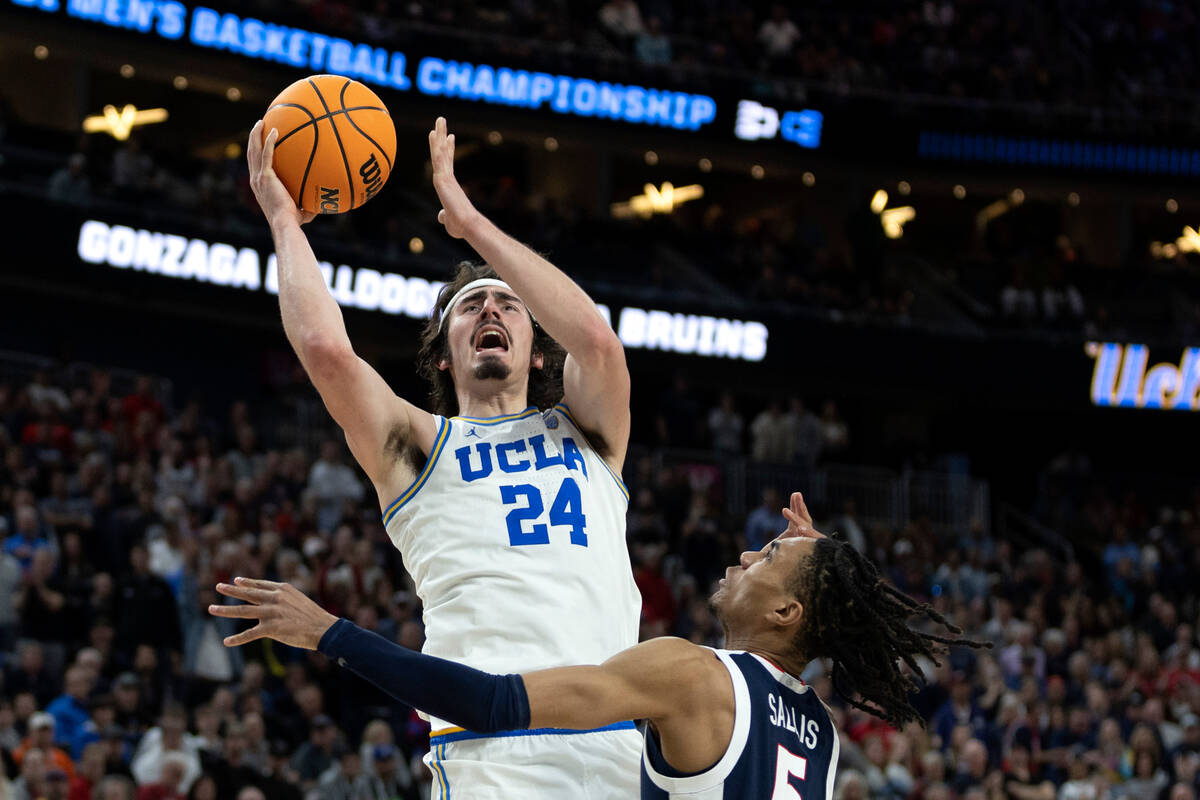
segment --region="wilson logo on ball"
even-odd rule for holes
[[[319,187],[319,209],[320,213],[325,214],[329,213],[334,214],[339,213],[340,204],[339,201],[339,189],[332,187]]]
[[[369,158],[359,169],[359,173],[362,178],[365,185],[367,201],[373,197],[383,185],[383,181],[382,172],[373,152]]]

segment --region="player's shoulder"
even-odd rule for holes
[[[723,669],[712,649],[700,646],[682,638],[665,636],[646,640],[612,657],[608,663],[619,663],[645,670],[656,678],[670,680],[669,676],[674,676],[677,680],[685,675],[715,667]]]

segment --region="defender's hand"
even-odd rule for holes
[[[278,130],[273,128],[263,141],[262,132],[263,121],[259,120],[251,131],[246,150],[250,176],[250,186],[269,223],[273,226],[281,222],[291,219],[302,225],[312,220],[316,215],[312,212],[301,211],[273,169],[273,160],[275,145],[278,138]]]
[[[790,508],[782,508],[782,514],[789,524],[782,536],[787,537],[828,538],[813,528],[813,521],[800,492],[794,492],[790,499]]]
[[[322,636],[338,620],[290,584],[238,577],[232,584],[219,583],[216,587],[218,593],[244,601],[249,605],[209,605],[209,614],[220,617],[258,620],[258,624],[248,630],[225,638],[224,644],[230,648],[263,638],[269,638],[294,647],[316,650]]]
[[[438,215],[438,220],[453,238],[464,238],[470,225],[479,214],[454,176],[454,156],[455,138],[453,134],[447,134],[447,124],[444,117],[438,117],[435,123],[435,128],[429,134],[430,153],[433,170],[433,184],[443,208]]]

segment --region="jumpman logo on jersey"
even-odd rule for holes
[[[475,427],[471,427],[464,435],[464,438],[471,438],[469,437],[481,438],[478,433]]]

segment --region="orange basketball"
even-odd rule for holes
[[[324,214],[342,213],[358,207],[377,194],[389,177],[395,153],[396,138],[394,125],[386,108],[376,94],[361,83],[342,76],[325,74],[311,76],[293,83],[276,97],[263,118],[263,138],[275,127],[278,131],[274,160],[274,170],[302,210]]]

